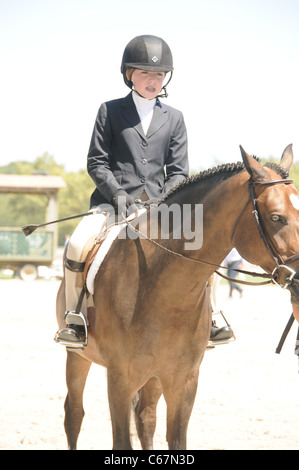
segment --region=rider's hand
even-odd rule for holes
[[[145,206],[148,207],[151,205],[160,205],[158,204],[162,201],[161,200],[160,198],[149,198],[149,199],[141,203]]]
[[[127,216],[137,211],[137,206],[136,206],[134,198],[131,196],[125,191],[121,189],[122,190],[117,190],[114,194],[112,199],[112,203],[118,214],[119,215]]]

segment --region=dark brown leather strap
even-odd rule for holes
[[[280,354],[282,348],[286,338],[293,324],[294,320],[294,319],[293,312],[290,317],[284,331],[275,352],[278,354]]]
[[[87,291],[85,284],[81,291],[78,301],[78,304],[77,304],[75,312],[78,313],[82,312],[81,311],[82,304],[84,296],[87,292]]]
[[[78,262],[74,260],[72,260],[66,257],[64,260],[64,267],[69,270],[73,272],[84,272],[85,262]]]
[[[214,272],[221,277],[229,281],[232,281],[236,283],[245,285],[254,286],[261,286],[266,285],[270,283],[272,283],[272,279],[267,281],[259,282],[255,283],[238,279],[232,278],[221,273],[217,270]],[[261,277],[260,273],[248,272],[246,273],[253,276],[258,275],[256,276]],[[242,270],[232,269],[232,271],[241,272],[244,274],[244,271]]]

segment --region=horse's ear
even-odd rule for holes
[[[293,162],[293,155],[292,144],[289,144],[285,149],[282,155],[280,162],[280,166],[288,171],[289,171],[292,166]]]
[[[255,159],[247,154],[240,144],[240,148],[244,165],[249,174],[254,181],[268,181],[270,178],[265,168]]]

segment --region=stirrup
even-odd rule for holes
[[[85,340],[83,341],[74,342],[65,340],[61,340],[59,337],[59,332],[62,330],[58,330],[55,335],[54,340],[55,342],[67,347],[66,349],[69,351],[79,350],[83,350],[85,346],[87,346],[88,339],[88,335],[87,324],[85,316],[80,312],[71,311],[67,311],[65,315],[64,319],[67,317],[69,321],[68,325],[72,324],[72,317],[74,320],[74,324],[77,324],[78,316],[82,321],[82,325],[78,325],[80,326],[84,326],[85,332]]]
[[[209,339],[206,349],[213,349],[217,346],[220,345],[229,344],[235,341],[236,339],[236,337],[232,329],[232,336],[229,338],[220,340],[216,341],[218,340],[212,341],[214,340]],[[215,315],[220,314],[228,327],[231,328],[231,327],[226,318],[224,315],[222,310],[218,310],[220,311],[216,311],[212,312],[212,315]]]
[[[232,338],[217,341],[213,341],[209,340],[207,345],[207,349],[214,349],[216,346],[221,345],[228,344],[234,342],[236,340],[234,336],[230,337]]]

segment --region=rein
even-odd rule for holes
[[[182,254],[169,249],[165,247],[151,238],[137,230],[130,222],[127,222],[127,225],[137,234],[171,255],[184,260],[193,262],[194,263],[208,265],[216,268],[227,269],[227,267],[222,265],[215,264],[207,261],[186,256]],[[249,275],[253,277],[257,277],[269,279],[269,280],[264,282],[258,283],[250,283],[250,282],[233,279],[222,274],[216,270],[215,272],[220,276],[228,280],[233,280],[236,282],[249,285],[254,285],[258,286],[267,284],[272,282],[273,278],[272,274],[252,272],[250,271],[235,269],[233,271]]]
[[[296,261],[299,257],[299,253],[288,258],[284,262],[283,260],[277,251],[265,228],[260,212],[258,208],[257,199],[255,191],[255,186],[272,186],[278,184],[290,184],[294,181],[290,179],[283,179],[261,182],[256,182],[250,179],[248,184],[249,190],[249,198],[237,219],[233,227],[231,235],[231,241],[238,225],[250,201],[252,201],[253,207],[253,214],[261,237],[276,266],[271,274],[265,273],[260,273],[238,269],[233,269],[233,271],[254,277],[257,277],[267,279],[267,281],[256,283],[233,279],[220,273],[218,270],[214,270],[217,274],[225,279],[233,281],[242,284],[253,286],[259,286],[274,283],[285,289],[298,280],[294,279],[296,272],[286,264]],[[137,230],[130,222],[129,218],[125,219],[128,226],[136,233],[171,255],[185,260],[214,267],[219,269],[227,269],[226,266],[215,264],[207,261],[186,256],[182,254],[169,249],[165,247],[151,238]],[[280,284],[277,280],[279,271],[283,269],[286,270],[288,275],[285,280],[284,284]]]

